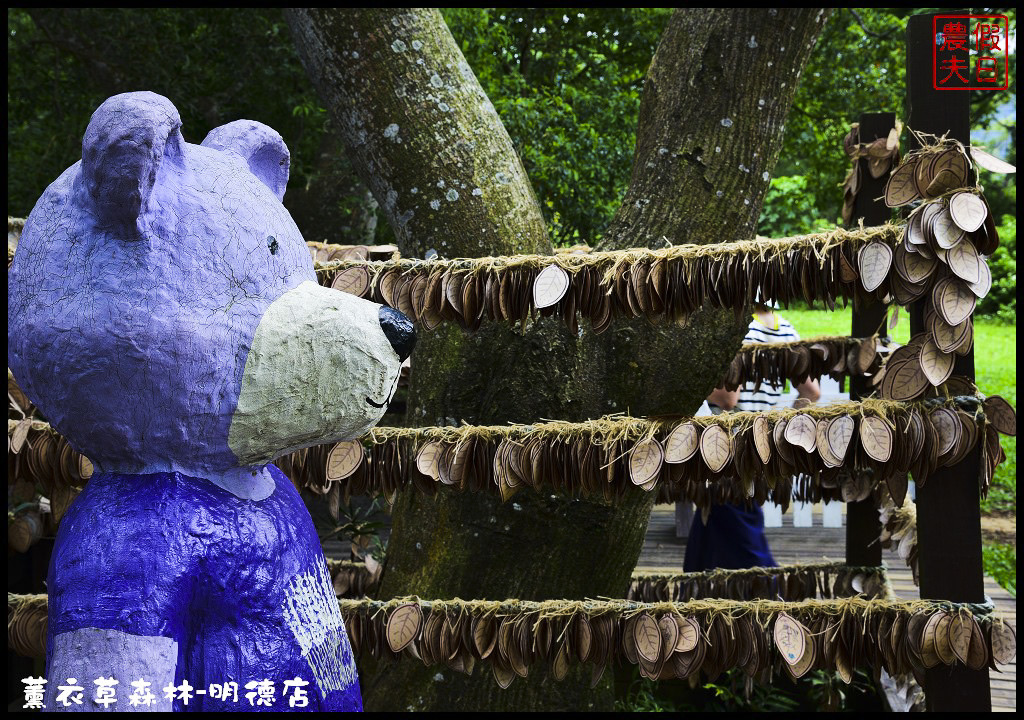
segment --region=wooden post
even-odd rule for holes
[[[934,472],[917,494],[920,589],[922,598],[981,603],[985,600],[979,499],[980,450],[975,449],[959,465]],[[909,127],[917,131],[946,136],[960,141],[965,147],[970,145],[969,91],[939,91],[934,89],[933,58],[936,40],[932,14],[909,17],[907,29],[907,115]],[[925,673],[926,703],[929,711],[991,711],[988,670],[974,671],[962,666],[950,667],[939,665]],[[965,356],[956,358],[954,374],[974,380],[974,350]],[[911,332],[924,332],[925,299],[911,307]],[[965,49],[961,59],[968,64],[970,59]],[[958,13],[952,10],[942,14]]]
[[[867,566],[881,566],[882,549],[878,540],[881,528],[877,505],[871,497],[862,501],[848,503],[846,509],[846,560],[848,565]],[[888,176],[875,179],[870,175],[867,158],[861,158],[859,171],[861,183],[854,204],[851,226],[856,227],[862,218],[866,226],[882,225],[891,218],[891,211],[881,199]],[[866,293],[859,293],[855,296],[852,315],[852,337],[870,337],[884,323],[887,307]],[[859,120],[860,143],[869,143],[878,138],[886,137],[895,124],[895,112],[881,113],[862,113]],[[850,376],[850,397],[857,401],[872,391],[867,378]]]

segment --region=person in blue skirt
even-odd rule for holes
[[[693,519],[687,544],[684,565],[684,572],[693,572],[717,568],[732,569],[776,566],[764,533],[764,517],[760,506],[740,504],[717,504],[712,506],[706,521],[699,515]],[[707,399],[712,412],[771,410],[779,401],[784,388],[763,383],[758,387],[749,382],[734,391],[717,388]],[[766,304],[756,304],[754,314],[743,343],[777,343],[798,341],[800,337],[792,325]],[[817,401],[821,395],[818,380],[809,379],[795,388],[799,395],[793,407],[801,407]]]

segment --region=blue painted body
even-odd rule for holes
[[[694,572],[718,568],[735,569],[754,567],[771,567],[776,565],[765,538],[763,512],[759,506],[745,507],[741,505],[712,505],[706,525],[699,513],[694,519],[687,544],[684,565],[684,572]]]
[[[186,706],[176,700],[175,710],[200,711],[288,710],[288,702],[281,697],[284,681],[299,677],[308,682],[309,711],[362,710],[361,696],[352,655],[317,534],[308,513],[291,482],[275,466],[268,467],[276,482],[275,492],[263,501],[244,501],[205,480],[168,472],[142,475],[100,474],[94,476],[63,518],[52,558],[49,581],[49,649],[56,635],[84,628],[104,628],[134,635],[170,637],[178,644],[176,686],[184,680],[196,688],[233,681],[241,688],[238,702],[220,702],[196,695]],[[278,701],[271,707],[251,706],[244,696],[247,681],[273,680]]]

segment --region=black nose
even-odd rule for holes
[[[415,345],[416,337],[415,329],[411,320],[402,313],[394,309],[382,306],[379,311],[379,318],[382,329],[401,361],[405,361],[410,355]]]

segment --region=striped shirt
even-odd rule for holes
[[[739,411],[762,411],[770,409],[778,403],[785,387],[775,386],[763,381],[759,387],[755,387],[755,383],[749,382],[739,387],[739,398],[734,410]],[[774,316],[776,327],[771,327],[762,323],[755,317],[751,322],[743,343],[778,343],[799,341],[800,337],[792,325],[777,313]]]

